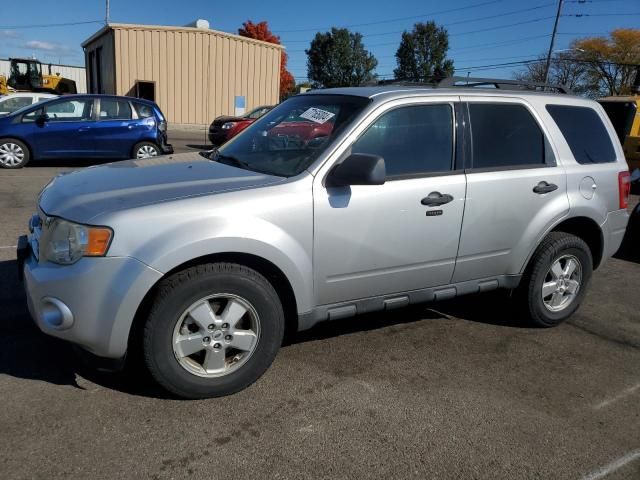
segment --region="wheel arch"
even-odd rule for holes
[[[596,270],[601,263],[603,258],[604,248],[604,238],[602,230],[598,223],[590,217],[580,215],[575,217],[564,218],[545,232],[540,238],[534,247],[530,252],[522,268],[523,272],[529,265],[534,254],[538,247],[551,232],[562,232],[574,235],[585,241],[590,249],[593,261],[593,270]]]
[[[222,262],[239,264],[253,269],[265,277],[273,286],[281,301],[285,316],[285,339],[298,330],[298,321],[297,300],[292,285],[282,269],[269,260],[257,255],[239,252],[220,252],[194,258],[180,264],[168,271],[147,291],[134,316],[129,333],[128,346],[128,352],[140,351],[137,347],[142,338],[142,333],[146,317],[150,310],[160,283],[165,279],[176,273],[191,267],[208,263],[218,263]]]

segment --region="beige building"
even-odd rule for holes
[[[108,24],[83,43],[87,73],[87,92],[133,96],[153,100],[159,105],[170,123],[207,125],[218,115],[234,115],[261,105],[272,105],[278,102],[279,93],[281,46],[205,28],[118,24]],[[198,21],[199,27],[208,26],[208,22]]]

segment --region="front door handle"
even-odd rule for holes
[[[91,129],[91,127],[87,126],[81,126],[83,127],[79,127],[78,131],[81,132],[87,131]]]
[[[453,200],[453,196],[449,194],[442,194],[439,192],[435,191],[432,192],[426,197],[421,200],[421,204],[427,206],[438,206],[443,205],[452,201]]]
[[[558,189],[558,186],[554,184],[546,182],[547,181],[541,181],[533,188],[533,192],[538,194],[542,194],[549,193]]]

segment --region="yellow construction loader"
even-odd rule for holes
[[[10,60],[10,74],[7,79],[4,75],[0,75],[0,95],[5,95],[10,93],[28,91],[53,93],[59,95],[66,94],[77,93],[76,85],[75,81],[60,76],[60,73],[53,74],[51,70],[51,65],[48,66],[48,73],[43,74],[42,69],[42,64],[37,60],[31,59],[14,58]]]

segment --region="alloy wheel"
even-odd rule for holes
[[[567,308],[575,299],[580,289],[582,280],[582,269],[581,264],[577,257],[570,255],[563,255],[556,259],[552,264],[546,276],[542,286],[542,299],[545,306],[549,311],[558,312]]]
[[[174,329],[172,342],[175,358],[184,369],[195,375],[208,378],[225,376],[240,368],[251,356],[257,347],[260,331],[260,321],[257,312],[246,299],[232,294],[217,294],[200,299],[189,307],[179,318]]]

